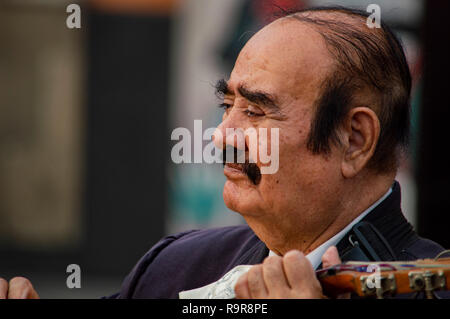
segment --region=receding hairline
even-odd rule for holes
[[[351,10],[346,8],[334,7],[328,8],[324,8],[310,9],[306,9],[303,11],[291,13],[274,21],[281,20],[294,20],[306,26],[310,27],[321,35],[335,32],[332,28],[333,26],[342,27],[343,25],[354,28],[359,32],[368,36],[374,36],[383,41],[385,31],[383,27],[379,28],[369,28],[367,24],[367,17],[363,11]]]
[[[346,8],[335,8],[322,8],[319,10],[313,8],[311,9],[307,9],[297,12],[289,13],[279,19],[286,19],[299,17],[306,18],[310,17],[317,21],[317,20],[331,23],[336,22],[343,23],[341,22],[348,23],[361,22],[367,29],[367,31],[373,31],[377,29],[377,28],[372,29],[367,27],[366,20],[368,16],[362,15],[363,11],[353,11]]]
[[[363,11],[341,7],[317,7],[296,12],[289,13],[275,21],[281,20],[286,21],[294,21],[308,27],[315,32],[322,36],[326,46],[328,47],[330,56],[335,62],[333,64],[336,69],[330,70],[324,79],[325,81],[334,74],[334,72],[340,68],[339,63],[335,58],[336,49],[329,45],[329,38],[338,38],[341,43],[346,47],[350,49],[348,52],[352,51],[352,44],[346,43],[346,39],[339,34],[336,30],[341,28],[352,29],[362,35],[375,38],[382,46],[387,45],[386,32],[384,24],[379,28],[369,28],[367,24],[367,18],[369,14]],[[363,67],[362,62],[357,54],[351,53],[350,58],[361,68]],[[367,87],[365,84],[361,83],[362,87]]]

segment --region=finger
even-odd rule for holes
[[[235,295],[236,299],[249,299],[251,298],[250,293],[248,286],[248,272],[239,277],[239,278],[234,287]]]
[[[263,274],[264,281],[267,288],[268,294],[277,294],[290,288],[284,273],[283,266],[282,258],[278,256],[268,256],[264,261],[262,266]]]
[[[1,278],[0,279],[0,299],[5,299],[7,298],[8,288],[8,283],[5,279]]]
[[[315,281],[315,275],[314,270],[309,260],[305,257],[303,253],[297,250],[292,250],[285,254],[283,258],[283,265],[287,280],[290,286],[294,289],[300,289],[310,282],[314,279]]]
[[[39,297],[29,280],[23,277],[16,277],[12,279],[11,279],[9,283],[8,295],[8,299],[38,299]]]
[[[264,282],[263,271],[263,266],[261,265],[256,265],[252,267],[251,267],[249,271],[248,272],[248,286],[251,298],[260,299],[267,298],[268,294],[268,291],[266,286]]]
[[[337,249],[335,246],[332,246],[328,248],[322,257],[322,262],[323,268],[326,268],[334,266],[342,263]]]

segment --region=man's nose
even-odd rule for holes
[[[237,127],[227,118],[217,127],[213,135],[213,140],[216,147],[223,150],[228,146],[241,150],[245,150],[246,146],[245,145],[245,138],[244,129]]]

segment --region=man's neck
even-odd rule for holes
[[[360,215],[385,195],[389,190],[393,184],[394,178],[390,179],[385,179],[384,181],[379,178],[379,183],[373,183],[370,185],[359,185],[351,187],[347,187],[348,191],[344,192],[344,196],[338,209],[340,213],[336,215],[335,219],[327,225],[324,225],[322,229],[318,229],[315,236],[311,236],[308,238],[302,237],[302,230],[294,231],[292,228],[285,231],[278,229],[276,231],[270,227],[264,227],[255,228],[248,222],[250,226],[269,249],[279,255],[283,255],[290,250],[296,249],[302,251],[305,255],[311,252],[341,231]],[[273,233],[284,234],[299,234],[294,238],[290,237],[281,239],[277,238],[274,240]]]
[[[332,224],[329,225],[309,246],[306,250],[306,253],[309,253],[331,238],[342,230],[354,220],[378,201],[387,193],[392,186],[393,182],[393,178],[392,181],[386,182],[378,186],[368,187],[361,186],[356,188],[352,188],[348,194],[347,199],[343,202],[348,204],[342,206],[342,213],[339,214]],[[355,189],[359,190],[355,192]]]
[[[336,246],[341,239],[352,229],[352,227],[358,223],[387,198],[392,192],[392,187],[390,187],[388,191],[378,200],[363,212],[340,231],[336,234],[309,253],[306,257],[308,258],[315,269],[319,266],[321,262],[321,258],[327,249],[332,246]]]

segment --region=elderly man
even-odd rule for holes
[[[261,174],[262,162],[224,165],[226,179],[223,194],[226,205],[243,216],[248,225],[206,230],[194,230],[163,238],[141,259],[125,280],[120,291],[111,298],[320,298],[324,296],[314,271],[320,267],[330,266],[346,260],[410,260],[435,256],[444,249],[432,241],[420,238],[404,218],[400,206],[400,186],[395,180],[400,151],[407,143],[409,124],[409,103],[411,87],[411,77],[402,47],[388,27],[369,28],[366,23],[367,16],[361,12],[339,8],[315,8],[288,14],[276,20],[254,35],[241,51],[229,79],[218,81],[217,92],[223,95],[224,116],[216,134],[215,142],[219,148],[237,147],[235,139],[217,138],[218,134],[226,137],[227,128],[279,129],[279,170],[273,174]],[[35,292],[26,279],[16,279],[9,289],[11,295],[20,297],[35,296]]]

